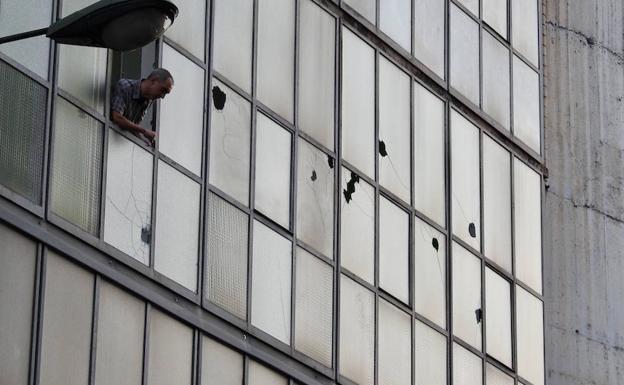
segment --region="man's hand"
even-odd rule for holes
[[[145,128],[142,134],[148,140],[150,145],[153,147],[155,146],[156,136],[157,136],[156,132],[146,129]]]
[[[146,140],[146,144],[154,146],[156,138],[156,133],[141,126],[129,120],[120,113],[116,111],[112,111],[111,120],[121,128],[129,131],[138,137],[143,136]]]

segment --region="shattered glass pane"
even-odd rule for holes
[[[380,197],[379,218],[379,286],[405,303],[409,303],[409,215],[400,208],[392,203],[384,197]]]
[[[479,259],[465,249],[454,242],[453,245],[452,255],[453,261],[452,265],[453,315],[453,333],[464,341],[472,345],[477,349],[481,349],[482,345],[482,331],[481,327],[482,323],[481,286],[481,264]]]
[[[446,327],[446,237],[441,233],[417,217],[415,217],[414,228],[414,276],[413,281],[415,286],[414,309],[419,313],[444,328]]]
[[[408,52],[410,52],[411,48],[411,0],[385,0],[379,2],[379,9],[380,17],[379,26],[382,32],[383,32]]]
[[[152,179],[153,157],[139,146],[128,140],[113,130],[109,130],[106,187],[105,219],[104,228],[104,241],[146,265],[149,264],[151,233]]]
[[[151,308],[149,331],[149,351],[145,353],[148,355],[147,383],[151,385],[169,385],[174,384],[187,385],[191,384],[193,351],[193,329],[170,317],[155,308]]]
[[[477,356],[457,343],[453,343],[453,380],[454,384],[469,385],[482,385],[482,360]]]
[[[450,35],[450,81],[453,88],[458,91],[474,104],[479,106],[479,80],[480,76],[479,63],[479,25],[459,8],[451,3],[450,24],[451,24]]]
[[[514,385],[514,379],[492,365],[488,363],[486,366],[486,385]]]
[[[447,341],[446,337],[418,320],[415,320],[414,326],[415,344],[415,355],[414,359],[415,371],[415,385],[447,385]]]
[[[514,135],[534,150],[535,152],[540,153],[541,136],[540,127],[540,97],[539,74],[532,69],[517,57],[513,56],[513,105],[514,117],[513,121],[514,125],[513,131]]]
[[[303,139],[299,139],[297,198],[297,237],[333,260],[333,238],[334,218],[333,214],[334,202],[334,163],[328,162],[331,158],[311,145]]]
[[[485,271],[486,331],[486,339],[487,353],[495,358],[507,366],[512,367],[511,313],[511,288],[509,282],[487,267]]]
[[[379,156],[379,180],[381,184],[407,203],[411,203],[411,196],[410,117],[410,77],[385,58],[380,57],[379,62]]]
[[[374,283],[374,242],[375,220],[375,193],[373,188],[356,174],[342,167],[341,214],[341,237],[340,241],[341,265],[361,278],[372,284]]]
[[[516,332],[518,369],[518,374],[532,383],[536,385],[544,385],[544,337],[543,314],[543,303],[538,299],[522,288],[516,285],[516,323],[517,327]]]
[[[414,10],[413,15],[414,32],[413,36],[414,52],[414,56],[433,71],[437,75],[441,78],[445,79],[445,28],[446,0],[414,0],[413,6]]]
[[[483,76],[482,82],[483,100],[482,109],[504,127],[507,131],[510,129],[510,56],[509,49],[484,30],[482,34]]]
[[[388,302],[380,298],[379,300],[378,341],[378,385],[411,385],[411,317]]]

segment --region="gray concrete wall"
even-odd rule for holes
[[[550,173],[545,201],[544,247],[546,368],[547,385],[624,384],[624,42],[624,0],[544,0],[544,78],[545,160]]]

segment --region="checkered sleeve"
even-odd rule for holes
[[[117,83],[113,92],[111,103],[111,111],[115,111],[123,115],[126,109],[126,103],[125,98],[129,92],[130,84],[124,79],[120,79]]]

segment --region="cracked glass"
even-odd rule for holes
[[[445,28],[446,0],[414,0],[413,7],[413,22],[414,26],[413,41],[414,48],[412,53],[415,57],[429,68],[438,76],[443,79],[445,78]]]
[[[239,385],[243,384],[243,380],[244,360],[243,355],[205,336],[202,336],[202,348],[201,385]]]
[[[206,5],[206,0],[174,0],[175,5],[178,7],[179,11],[175,21],[165,33],[167,37],[187,50],[202,61],[204,60],[205,41],[204,39],[205,35]]]
[[[113,130],[109,130],[106,183],[104,235],[104,241],[146,265],[149,265],[151,235],[152,178],[153,160],[152,155]]]
[[[493,0],[482,0],[482,17],[485,22],[490,26],[500,35],[507,40],[507,1]]]
[[[458,91],[471,102],[478,106],[479,104],[479,80],[480,76],[479,61],[479,25],[459,8],[451,3],[450,22],[450,81],[452,88]]]
[[[497,359],[508,367],[512,367],[511,308],[511,287],[509,282],[486,266],[485,274],[486,343],[487,353]]]
[[[409,53],[411,50],[411,0],[385,0],[379,2],[379,26],[381,30],[404,49]]]
[[[482,109],[504,127],[504,129],[509,130],[510,126],[510,54],[508,49],[494,37],[484,30],[482,34],[483,76],[482,83],[483,99]]]
[[[334,170],[335,160],[302,139],[298,139],[299,144],[298,148],[297,217],[297,237],[329,258],[333,260],[334,208]]]
[[[150,313],[148,361],[147,374],[147,383],[151,385],[169,385],[173,384],[190,385],[191,381],[193,365],[193,346],[194,334],[193,329],[164,314],[164,313],[152,307]]]
[[[453,260],[452,267],[452,271],[453,309],[452,307],[453,334],[480,350],[482,347],[482,319],[483,317],[481,291],[481,264],[479,259],[461,246],[453,242],[452,256]]]
[[[516,330],[517,370],[519,375],[536,385],[544,385],[544,337],[543,314],[543,303],[538,299],[516,284]]]
[[[409,304],[409,214],[385,198],[380,196],[379,207],[379,286],[386,291],[405,303]]]
[[[538,0],[511,0],[512,10],[511,14],[512,18],[511,24],[512,28],[511,34],[513,46],[532,62],[535,66],[539,65],[538,26]]]
[[[444,328],[446,327],[446,236],[419,218],[415,216],[414,221],[414,274],[413,278],[414,286],[414,309],[420,314]]]
[[[453,380],[455,384],[468,385],[482,385],[482,360],[477,356],[454,341],[453,346]]]
[[[104,113],[106,86],[107,62],[107,49],[59,44],[58,73],[58,86],[72,95],[86,105],[92,108],[101,114]]]
[[[514,117],[513,122],[514,126],[513,133],[518,138],[539,154],[541,142],[540,121],[540,97],[539,74],[532,69],[515,55],[513,58],[513,105]]]
[[[414,359],[415,381],[415,385],[447,385],[447,341],[446,337],[420,321],[416,320],[414,322],[415,354]]]
[[[412,334],[411,329],[411,317],[407,314],[388,302],[380,298],[378,305],[378,385],[411,385],[411,338]]]

